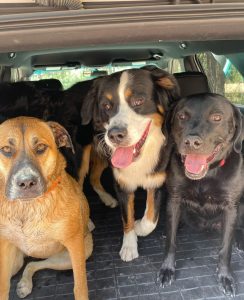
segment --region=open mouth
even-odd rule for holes
[[[219,153],[223,146],[223,144],[222,143],[217,145],[213,152],[209,155],[203,154],[190,154],[182,155],[182,161],[184,164],[185,170],[185,174],[189,179],[196,180],[202,179],[207,174],[209,167],[209,166],[216,156]]]
[[[140,154],[142,148],[147,138],[149,131],[151,123],[151,121],[149,121],[139,141],[135,144],[131,146],[127,147],[118,147],[113,154],[112,157],[111,161],[113,166],[117,168],[125,168],[129,166],[132,162],[136,160],[136,159]]]

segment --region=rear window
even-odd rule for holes
[[[58,67],[45,67],[35,70],[31,76],[30,76],[29,80],[34,81],[45,79],[50,79],[54,78],[59,80],[62,84],[64,89],[66,89],[78,82],[88,80],[102,76],[108,75],[113,73],[127,69],[134,68],[140,68],[146,66],[147,62],[133,62],[133,63],[121,65],[111,65],[99,67],[82,67],[78,68]]]
[[[228,98],[232,102],[236,104],[244,105],[244,80],[241,74],[231,62],[231,61],[222,55],[215,55],[210,52],[206,52],[208,53],[203,53],[197,54],[197,58],[198,58],[208,79],[210,87],[213,92],[221,94]]]

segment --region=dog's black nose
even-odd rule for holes
[[[24,176],[26,177],[21,178],[21,175],[20,178],[17,178],[16,183],[19,188],[23,190],[25,190],[35,188],[35,186],[36,186],[38,182],[38,178],[30,174],[31,175]]]
[[[109,129],[108,133],[108,137],[112,143],[117,144],[121,144],[124,140],[127,135],[127,133],[128,133],[126,128],[124,127],[114,127],[110,129]]]
[[[200,148],[203,142],[201,138],[198,136],[188,136],[185,140],[185,145],[190,148],[196,149],[196,150]]]

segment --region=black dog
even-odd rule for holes
[[[238,216],[238,208],[243,189],[243,179],[244,171],[241,151],[243,136],[243,123],[240,111],[225,98],[216,94],[207,93],[187,97],[179,101],[173,111],[171,122],[171,131],[175,149],[172,155],[167,180],[167,186],[169,194],[169,200],[167,210],[167,228],[166,255],[161,269],[160,276],[163,286],[170,284],[174,278],[175,270],[176,234],[180,217],[194,226],[198,225],[202,228],[219,228],[222,224],[223,234],[222,245],[219,254],[218,268],[217,272],[221,288],[225,294],[234,295],[235,289],[233,278],[231,274],[230,265],[233,235]],[[243,231],[241,221],[243,222],[243,216],[239,215],[239,223],[237,227],[239,242],[243,241]]]

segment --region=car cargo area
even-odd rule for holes
[[[23,81],[32,88],[36,88],[49,93],[63,92],[79,82],[91,80],[125,70],[135,69],[164,70],[174,75],[181,89],[181,97],[206,92],[211,92],[223,95],[227,98],[244,113],[244,1],[211,0],[193,1],[156,0],[150,1],[139,0],[103,1],[30,1],[25,1],[0,1],[0,85],[4,83]],[[165,253],[166,231],[166,209],[168,197],[165,185],[161,188],[162,198],[158,224],[155,230],[146,237],[138,237],[138,247],[139,257],[129,262],[123,262],[119,254],[123,240],[123,224],[119,205],[113,208],[106,206],[92,187],[88,173],[85,179],[84,189],[90,208],[90,217],[96,227],[93,231],[93,252],[86,262],[89,296],[90,300],[220,300],[232,299],[221,292],[216,270],[218,263],[218,255],[221,244],[221,231],[200,231],[180,222],[177,237],[176,266],[176,280],[169,286],[163,288],[158,277]],[[67,300],[74,299],[73,290],[74,286],[73,271],[58,271],[46,269],[36,272],[33,278],[33,291],[24,299],[37,300]],[[236,285],[236,294],[233,299],[244,300],[244,251],[239,250],[234,243],[232,250],[231,267]],[[142,218],[146,207],[146,191],[140,188],[135,192],[135,220]],[[106,191],[116,199],[112,169],[108,166],[101,176],[101,182]],[[18,300],[16,288],[24,269],[24,267],[11,279],[9,300]],[[86,126],[83,141],[78,141],[82,146],[87,145]],[[29,262],[36,259],[26,257],[24,266]],[[5,119],[0,109],[0,124]],[[21,96],[20,101],[22,107],[26,98]],[[81,119],[81,114],[78,110],[76,122]],[[11,111],[11,116],[17,116],[17,111]],[[54,113],[50,121],[57,121]],[[0,108],[2,95],[0,87]],[[58,113],[62,115],[62,106]]]
[[[119,252],[122,241],[122,222],[119,208],[109,208],[102,204],[87,182],[86,190],[91,210],[91,217],[96,227],[93,232],[94,244],[94,252],[87,262],[87,274],[90,300],[136,299],[140,300],[147,299],[153,300],[166,299],[178,300],[201,299],[229,299],[224,297],[218,287],[217,277],[215,273],[218,257],[218,251],[220,244],[220,234],[213,232],[204,232],[194,231],[182,225],[178,233],[177,240],[178,245],[176,274],[177,279],[170,287],[162,288],[158,280],[158,273],[162,263],[165,243],[165,200],[162,206],[160,220],[156,230],[147,237],[139,237],[138,247],[140,257],[131,262],[124,262],[120,259]],[[73,299],[73,276],[72,271],[61,271],[46,270],[37,272],[34,276],[34,285],[32,294],[25,299],[50,299],[64,300]],[[234,248],[232,255],[232,267],[238,288],[235,299],[244,299],[244,253]],[[136,218],[142,217],[145,207],[145,195],[142,191],[138,191],[136,205]],[[16,294],[16,285],[21,276],[21,272],[12,279],[10,300],[19,299]],[[103,177],[103,182],[107,190],[111,189],[111,175],[107,169]]]

